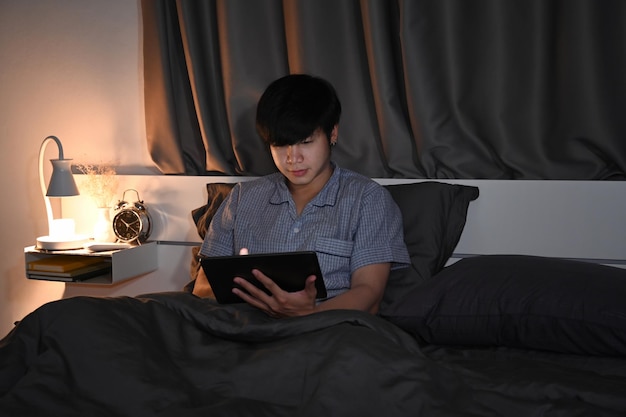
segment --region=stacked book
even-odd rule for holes
[[[111,269],[111,260],[106,258],[62,255],[42,258],[28,263],[27,268],[28,277],[32,279],[58,280],[61,281],[78,281],[109,273]]]

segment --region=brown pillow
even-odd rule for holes
[[[213,217],[223,201],[233,188],[236,183],[206,183],[207,196],[207,203],[199,208],[192,210],[191,215],[196,226],[199,235],[203,240],[207,230]],[[185,286],[183,290],[191,292],[193,289],[193,284],[200,267],[198,260],[199,246],[192,248],[192,257],[190,269],[190,273],[192,281]]]
[[[191,214],[197,229],[199,235],[201,239],[204,239],[207,230],[214,215],[223,201],[235,185],[234,183],[210,183],[206,185],[207,195],[207,203],[199,208],[192,210]]]

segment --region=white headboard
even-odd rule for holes
[[[596,181],[455,180],[435,180],[442,182],[477,186],[481,192],[479,198],[470,204],[466,225],[452,260],[482,254],[521,254],[570,258],[626,267],[626,182]],[[192,210],[206,203],[207,195],[205,185],[210,182],[235,182],[250,179],[239,177],[205,176],[119,175],[119,197],[125,189],[136,189],[152,214],[154,229],[151,239],[159,242],[159,269],[151,274],[105,289],[90,289],[107,295],[121,293],[131,295],[142,292],[178,290],[188,281],[192,246],[199,245],[200,240],[190,214]],[[96,215],[88,208],[95,208],[86,195],[63,200],[63,216],[76,218],[78,231],[88,233],[91,226],[90,217]],[[379,179],[380,184],[406,183],[432,180],[407,180]],[[84,176],[76,175],[79,188]],[[73,289],[69,293],[83,293],[83,290]],[[68,285],[72,289],[81,285]]]

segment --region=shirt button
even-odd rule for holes
[[[299,233],[300,229],[301,228],[295,227],[293,229],[294,234],[295,233]]]

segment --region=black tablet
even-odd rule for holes
[[[317,298],[326,298],[327,294],[316,253],[312,251],[305,252],[294,252],[240,255],[217,257],[209,257],[201,258],[200,262],[218,302],[224,304],[244,302],[241,298],[232,293],[234,277],[242,277],[266,292],[269,293],[252,274],[252,269],[258,269],[273,280],[284,290],[290,292],[303,290],[307,276],[316,275]]]

